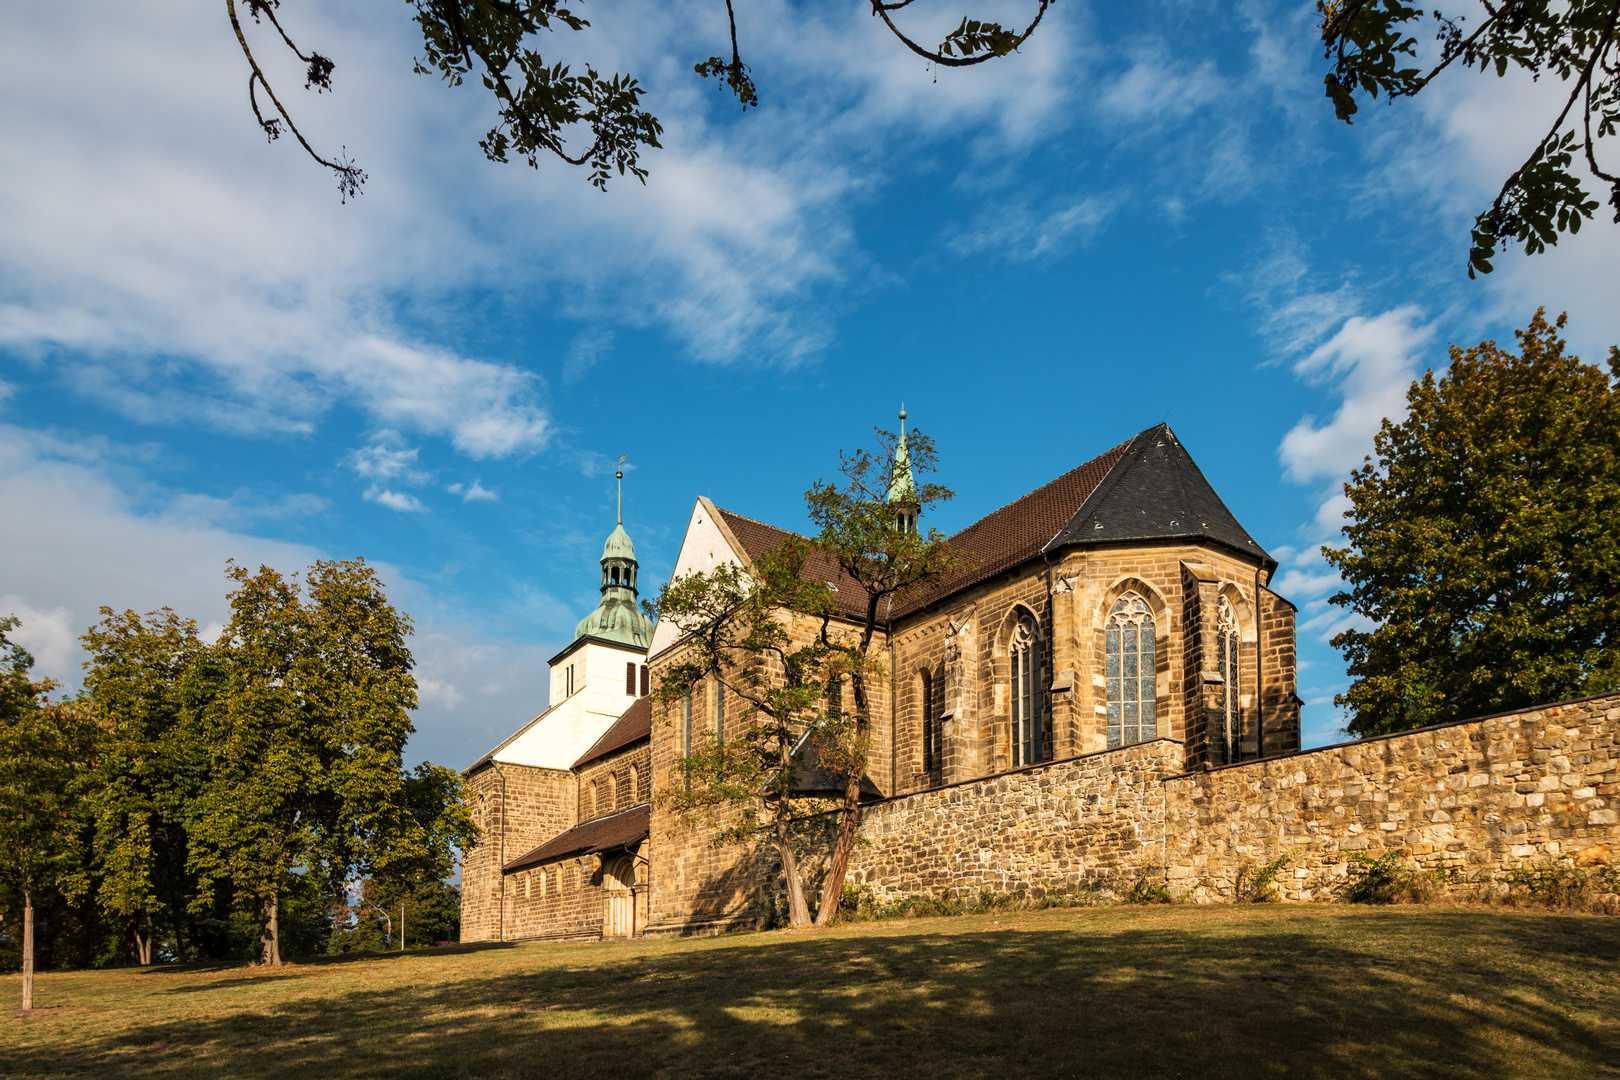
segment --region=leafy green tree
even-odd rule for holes
[[[1322,549],[1350,587],[1331,598],[1372,622],[1373,630],[1347,629],[1332,640],[1346,655],[1354,682],[1335,702],[1351,711],[1350,732],[1366,736],[1518,708],[1615,687],[1620,649],[1620,414],[1620,350],[1611,348],[1607,372],[1565,353],[1562,316],[1551,326],[1539,309],[1526,330],[1516,331],[1518,353],[1488,341],[1466,350],[1452,347],[1450,368],[1440,379],[1429,371],[1408,391],[1409,415],[1399,423],[1385,419],[1375,441],[1376,454],[1344,486],[1351,503],[1346,547]]]
[[[809,815],[826,808],[815,799],[796,799],[796,776],[805,756],[794,756],[799,747],[838,743],[848,737],[847,729],[823,708],[831,649],[824,638],[832,596],[826,582],[809,580],[803,571],[811,549],[801,538],[791,538],[785,545],[754,560],[748,569],[729,563],[707,573],[676,578],[663,587],[654,607],[657,618],[669,620],[684,636],[682,660],[664,672],[653,699],[661,709],[679,705],[696,686],[712,676],[745,705],[731,736],[723,742],[707,731],[681,760],[683,782],[659,794],[661,801],[683,815],[716,817],[730,810],[729,822],[715,834],[715,843],[748,842],[763,838],[774,845],[783,866],[791,926],[800,927],[810,922],[795,845]]]
[[[103,607],[102,620],[81,638],[89,654],[83,692],[103,732],[96,784],[87,800],[95,823],[93,852],[98,878],[95,896],[103,912],[120,926],[122,938],[132,944],[137,963],[152,964],[160,917],[168,921],[175,956],[183,962],[188,954],[185,915],[197,885],[188,870],[187,810],[205,785],[204,764],[186,706],[184,688],[186,674],[204,648],[193,620],[182,620],[169,608],[141,617]]]
[[[33,1009],[35,953],[35,900],[49,889],[69,898],[83,893],[90,883],[83,861],[81,808],[85,778],[91,773],[97,742],[95,728],[77,702],[48,700],[55,683],[27,679],[33,659],[7,637],[19,624],[15,616],[0,617],[0,683],[5,687],[6,717],[0,725],[0,872],[23,901],[21,1009]]]
[[[838,828],[818,910],[817,925],[827,925],[835,915],[859,825],[861,784],[867,766],[872,720],[871,682],[888,677],[880,656],[872,648],[880,625],[888,636],[893,607],[938,584],[963,565],[963,557],[951,549],[937,529],[917,530],[920,513],[954,496],[952,491],[936,483],[915,484],[914,473],[935,473],[938,455],[931,438],[917,431],[899,436],[879,429],[877,450],[840,453],[839,481],[818,480],[806,493],[807,512],[818,531],[812,542],[814,550],[841,570],[849,587],[858,593],[861,612],[852,630],[838,630],[830,620],[824,623],[823,642],[830,651],[834,677],[849,680],[853,695],[849,737],[824,746],[822,764],[847,778],[838,809]]]
[[[460,889],[450,881],[439,880],[412,887],[367,878],[359,883],[359,893],[354,903],[341,905],[336,909],[331,952],[380,951],[390,949],[429,947],[441,941],[458,941],[460,932]]]
[[[1539,253],[1565,232],[1575,233],[1599,206],[1584,190],[1574,161],[1579,155],[1585,172],[1609,188],[1609,201],[1620,223],[1620,166],[1599,164],[1598,139],[1614,135],[1620,120],[1620,53],[1617,49],[1620,0],[1461,0],[1447,13],[1396,0],[1317,0],[1321,36],[1332,67],[1324,81],[1338,117],[1349,124],[1358,110],[1357,93],[1394,99],[1414,96],[1454,65],[1503,76],[1511,67],[1537,78],[1552,73],[1569,88],[1561,106],[1520,167],[1507,178],[1490,207],[1476,215],[1467,273],[1490,273],[1498,245],[1518,241],[1529,255]],[[1418,25],[1430,17],[1441,47],[1437,61],[1426,70],[1415,65]],[[1478,15],[1472,25],[1463,10]]]
[[[455,845],[470,844],[476,833],[464,808],[441,806],[425,820],[415,799],[459,794],[460,777],[430,764],[411,776],[400,765],[417,697],[406,640],[411,622],[389,605],[374,571],[361,560],[315,563],[301,586],[265,566],[256,575],[232,564],[231,620],[206,666],[212,686],[199,713],[206,743],[208,782],[191,811],[189,868],[200,880],[192,908],[206,911],[227,882],[238,903],[256,911],[261,929],[261,963],[281,963],[278,902],[294,881],[318,884],[326,897],[337,897],[354,876],[431,866]]]
[[[410,0],[425,50],[413,68],[419,74],[436,74],[450,87],[476,78],[496,99],[497,122],[479,143],[489,160],[505,163],[513,151],[535,167],[543,156],[589,167],[590,183],[603,190],[611,175],[629,173],[644,182],[648,171],[640,165],[640,150],[660,147],[661,123],[642,107],[643,88],[635,78],[619,74],[604,76],[587,64],[582,75],[566,64],[546,61],[535,47],[546,33],[586,31],[592,24],[560,0]],[[967,17],[935,47],[922,45],[897,26],[894,15],[915,0],[871,0],[872,11],[910,52],[945,68],[971,66],[1012,53],[1036,30],[1053,0],[1032,0],[1033,18],[1022,31]],[[314,161],[336,174],[344,200],[358,195],[367,177],[345,153],[325,158],[307,141],[266,76],[254,52],[236,0],[225,0],[227,14],[249,68],[249,100],[258,124],[272,142],[289,132]],[[248,16],[305,65],[305,89],[331,91],[334,61],[313,50],[304,52],[283,27],[278,14],[282,0],[240,0]],[[742,61],[732,1],[724,0],[729,29],[729,57],[715,55],[694,64],[694,72],[728,87],[744,109],[759,102],[750,67]],[[580,130],[583,145],[569,146],[568,135]]]

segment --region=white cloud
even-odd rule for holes
[[[357,475],[365,479],[376,480],[388,480],[399,479],[412,483],[425,482],[431,475],[415,470],[419,452],[419,448],[402,446],[396,433],[386,432],[380,434],[374,443],[354,451],[351,457],[351,466]]]
[[[579,381],[611,350],[614,339],[613,330],[602,327],[592,327],[576,335],[570,345],[562,374],[564,382],[571,383]]]
[[[1406,305],[1371,317],[1351,316],[1333,336],[1294,365],[1295,374],[1308,382],[1331,385],[1341,404],[1326,424],[1306,415],[1285,437],[1279,450],[1288,477],[1299,484],[1346,476],[1372,450],[1372,439],[1385,417],[1398,421],[1406,414],[1405,393],[1417,372],[1422,348],[1433,339],[1433,326],[1421,324],[1422,312],[1416,306]]]
[[[97,620],[100,606],[145,613],[166,606],[198,621],[206,637],[216,637],[228,619],[226,560],[253,566],[268,564],[290,575],[327,555],[317,548],[254,536],[230,527],[240,516],[222,503],[173,492],[153,510],[141,511],[120,482],[117,447],[43,437],[0,424],[0,600],[0,614],[17,613],[24,623],[14,637],[36,655],[35,674],[77,686],[83,657],[76,638]],[[446,604],[446,598],[385,564],[375,564],[394,604],[416,617],[417,635],[411,640],[421,679],[421,708],[413,715],[418,729],[410,744],[410,756],[464,767],[507,732],[545,707],[546,661],[557,645],[488,638],[476,621]],[[218,510],[218,522],[205,519],[208,507]]]
[[[416,496],[373,485],[362,494],[365,499],[394,510],[404,512],[424,513],[428,510]]]
[[[1102,227],[1113,207],[1113,201],[1099,197],[1083,197],[1051,210],[1036,213],[1025,203],[989,210],[971,229],[951,235],[946,242],[951,251],[963,256],[988,251],[1014,262],[1054,258],[1087,241]]]
[[[498,493],[484,488],[478,480],[474,480],[472,484],[466,488],[462,495],[464,502],[485,501],[498,501],[499,497]]]

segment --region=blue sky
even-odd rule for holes
[[[147,610],[166,603],[210,626],[223,621],[226,558],[296,569],[315,558],[362,555],[381,566],[396,601],[415,617],[423,700],[412,755],[462,766],[545,704],[545,663],[594,603],[599,544],[613,523],[612,459],[629,455],[625,514],[649,583],[667,577],[693,496],[791,528],[803,523],[801,492],[905,402],[913,422],[936,438],[955,501],[933,517],[948,532],[1165,418],[1248,529],[1283,562],[1275,585],[1298,604],[1307,744],[1335,741],[1344,665],[1325,641],[1344,620],[1317,548],[1336,528],[1337,488],[1418,371],[1445,362],[1446,343],[1510,337],[1539,304],[1571,312],[1570,340],[1590,360],[1620,338],[1615,227],[1597,222],[1546,257],[1504,256],[1495,275],[1470,283],[1463,272],[1468,223],[1534,139],[1549,88],[1463,73],[1412,102],[1366,107],[1353,129],[1334,122],[1306,3],[1059,4],[1020,56],[966,72],[928,70],[855,5],[743,1],[738,26],[762,99],[747,115],[690,71],[724,41],[723,4],[696,2],[601,4],[591,33],[556,43],[561,55],[640,75],[667,134],[647,182],[594,191],[577,170],[486,163],[475,143],[490,120],[483,95],[414,76],[406,6],[284,4],[289,30],[338,61],[334,94],[316,97],[282,64],[280,89],[319,148],[346,147],[372,178],[352,204],[288,141],[266,146],[244,100],[245,69],[218,4],[9,4],[0,19],[0,605],[21,615],[42,675],[75,680],[78,636],[103,604]],[[916,4],[920,37],[936,38],[962,11]],[[972,9],[1012,20],[1011,1]]]

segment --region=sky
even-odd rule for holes
[[[614,521],[614,461],[627,455],[623,511],[649,586],[668,578],[694,497],[788,528],[804,528],[803,491],[905,408],[941,451],[941,481],[958,493],[926,522],[950,533],[1155,423],[1167,420],[1236,515],[1281,564],[1272,585],[1297,604],[1305,745],[1341,740],[1345,664],[1327,642],[1354,617],[1327,602],[1339,583],[1318,552],[1342,523],[1342,485],[1418,373],[1447,363],[1447,345],[1511,338],[1540,305],[1568,313],[1571,347],[1593,362],[1620,338],[1616,228],[1600,219],[1543,256],[1503,255],[1492,276],[1466,278],[1468,226],[1531,147],[1558,87],[1459,71],[1408,102],[1367,104],[1352,127],[1334,120],[1309,3],[1058,3],[1019,54],[969,70],[936,70],[903,50],[860,5],[742,0],[737,29],[761,102],[746,113],[691,66],[725,47],[724,6],[709,0],[620,0],[590,7],[591,30],[544,43],[562,59],[637,75],[666,132],[644,185],[620,178],[598,193],[578,168],[489,163],[477,146],[494,113],[484,91],[412,74],[416,41],[406,4],[283,4],[288,32],[337,61],[331,94],[311,93],[262,28],[246,27],[302,130],[323,153],[346,150],[371,177],[359,199],[341,202],[335,182],[287,139],[269,145],[251,118],[244,64],[221,5],[162,0],[131,5],[62,1],[0,6],[0,612],[16,612],[39,674],[77,685],[81,635],[101,608],[173,608],[215,633],[226,618],[226,560],[296,571],[317,559],[365,556],[414,622],[421,702],[408,756],[462,768],[546,705],[546,664],[597,601],[597,558]],[[938,40],[963,12],[928,0],[907,9],[920,40]],[[1031,5],[995,0],[972,11],[1013,23]]]

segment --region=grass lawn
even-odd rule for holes
[[[472,948],[298,963],[275,972],[223,966],[42,974],[33,1017],[0,1014],[0,1072],[6,1076],[536,1078],[587,1076],[964,1077],[1035,1076],[1204,1077],[1620,1077],[1620,919],[1478,909],[1255,905],[1096,908],[876,923],[819,933],[778,932],[693,940]],[[19,978],[0,978],[0,993],[17,1000]]]

